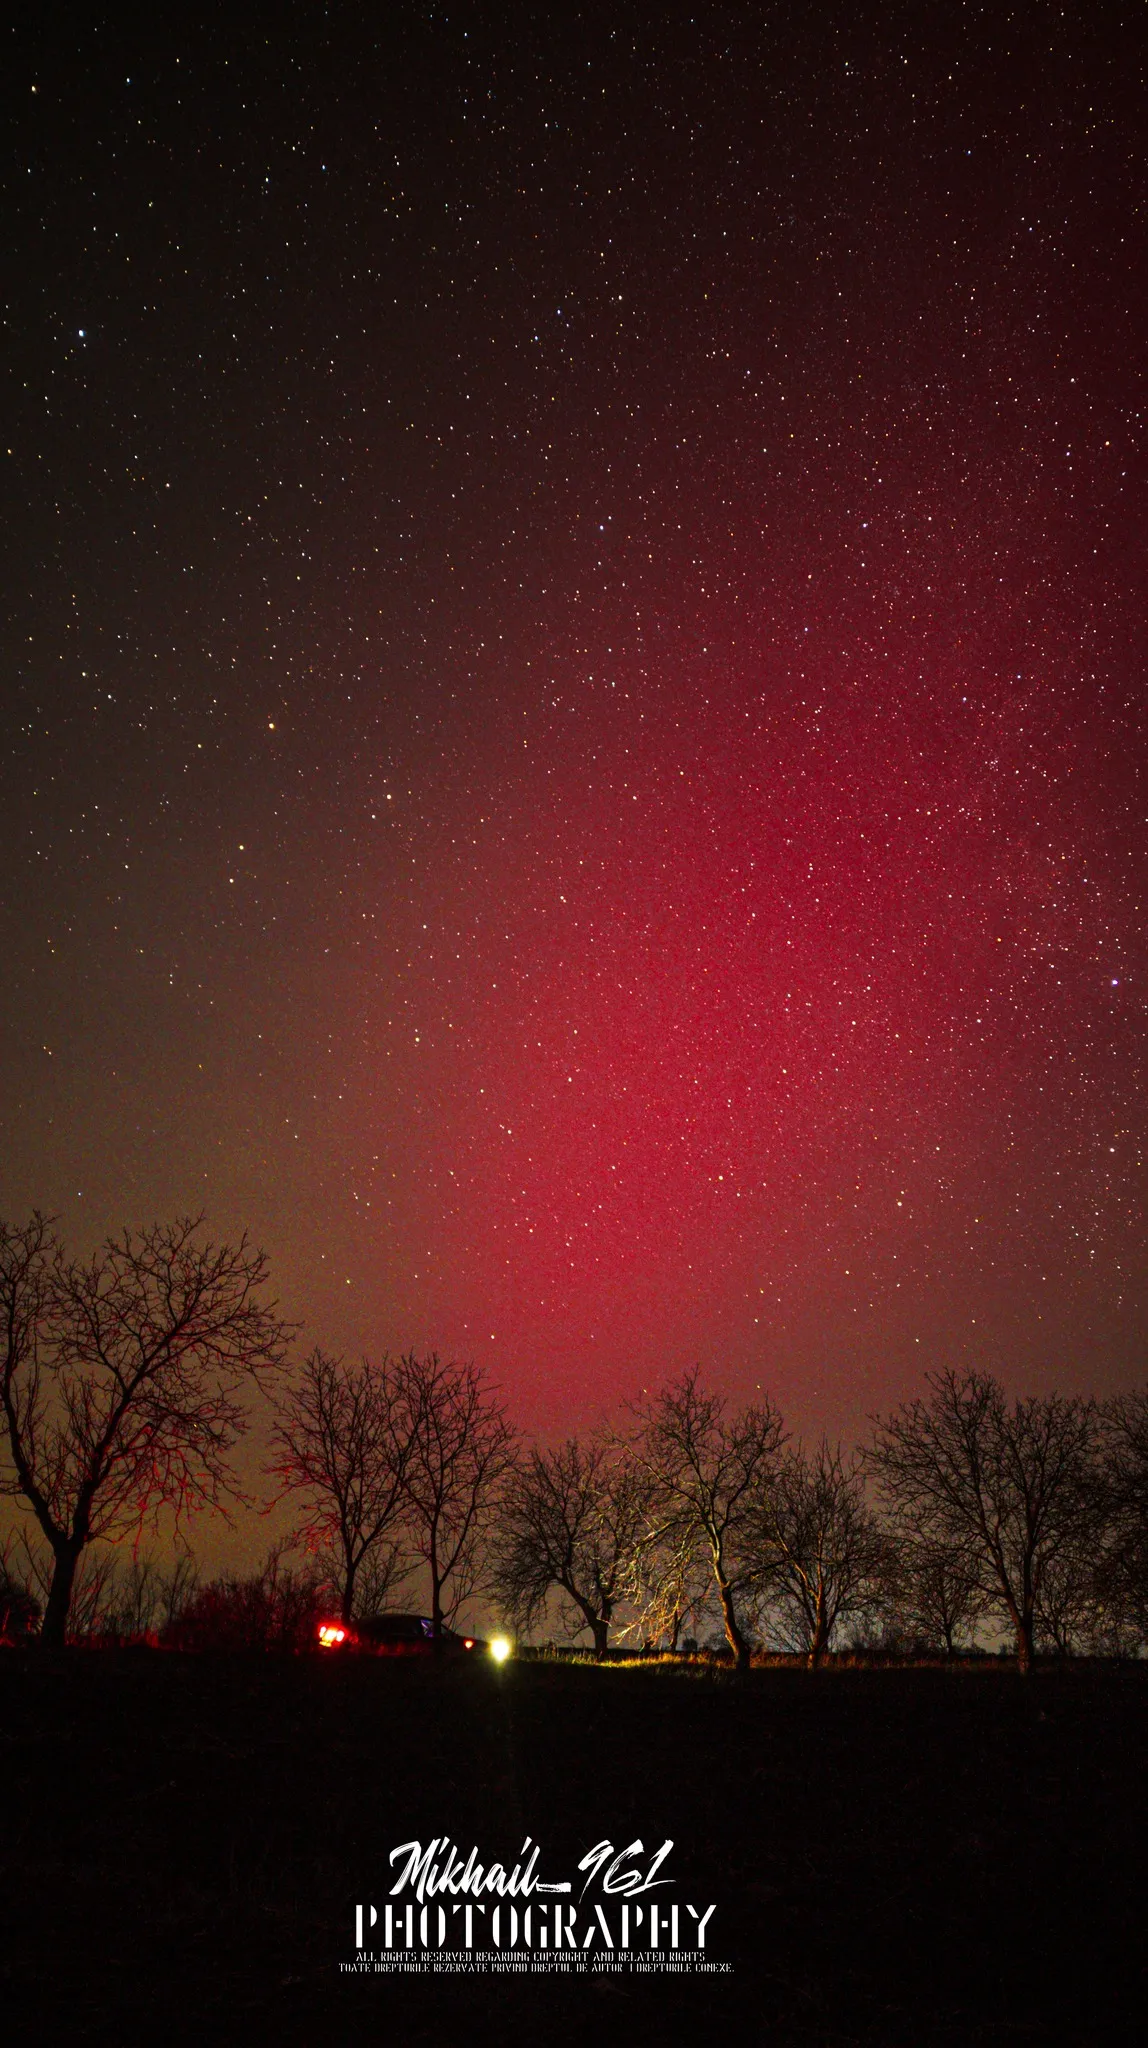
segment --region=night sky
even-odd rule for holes
[[[1144,1380],[1146,641],[1144,15],[1134,6],[545,8],[284,5],[184,11],[148,29],[133,10],[30,9],[4,40],[5,529],[0,1214],[54,1210],[71,1242],[189,1209],[267,1246],[283,1307],[329,1348],[430,1348],[487,1363],[527,1428],[565,1431],[694,1362],[735,1399],[767,1387],[794,1425],[852,1432],[938,1365],[976,1362],[1019,1391],[1124,1387]]]

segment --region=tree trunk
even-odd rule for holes
[[[1020,1673],[1026,1675],[1031,1673],[1034,1660],[1034,1629],[1032,1614],[1021,1614],[1017,1616],[1016,1627],[1017,1649],[1017,1666]]]
[[[749,1662],[749,1647],[740,1629],[737,1619],[730,1587],[724,1579],[718,1579],[718,1586],[727,1639],[733,1652],[738,1670],[747,1670]]]
[[[340,1618],[344,1624],[349,1624],[353,1616],[355,1586],[358,1566],[348,1559],[346,1565]]]
[[[608,1643],[609,1621],[595,1616],[591,1621],[595,1658],[601,1662],[607,1654]]]
[[[44,1649],[53,1650],[64,1648],[73,1589],[80,1553],[80,1546],[67,1544],[54,1548],[54,1571],[40,1633],[39,1642]]]

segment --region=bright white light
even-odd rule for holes
[[[490,1654],[495,1661],[500,1663],[507,1660],[511,1654],[511,1644],[508,1639],[502,1636],[493,1638],[490,1644]]]

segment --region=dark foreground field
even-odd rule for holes
[[[924,2048],[924,2044],[1142,2043],[1147,2037],[1145,1743],[1148,1669],[1067,1669],[1020,1681],[1011,1671],[756,1671],[740,1685],[728,1673],[529,1664],[456,1669],[377,1661],[245,1660],[124,1652],[0,1658],[4,1936],[0,2030],[12,2044],[148,2041],[363,2043],[700,2041],[727,2030],[750,2042]],[[541,1875],[567,1875],[592,1842],[673,1839],[671,1897],[717,1903],[708,1953],[734,1971],[710,1977],[349,1978],[355,1902],[385,1899],[392,1846],[436,1834],[510,1862],[528,1833],[542,1843]]]

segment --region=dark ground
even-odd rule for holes
[[[442,1669],[396,1661],[229,1659],[128,1651],[0,1656],[4,1932],[0,2030],[11,2043],[205,2042],[407,2043],[693,2041],[723,2031],[780,2048],[902,2048],[1141,2043],[1147,2038],[1145,1744],[1148,1668],[1044,1670],[1026,1683],[1009,1670],[757,1670],[741,1685],[727,1672],[532,1664]],[[347,1979],[337,1967],[353,1955],[353,1902],[386,1897],[389,1849],[404,1839],[440,1834],[510,1862],[527,1832],[542,1842],[544,1875],[565,1876],[592,1842],[673,1839],[678,1898],[716,1903],[711,1954],[735,1967],[721,1979]]]

